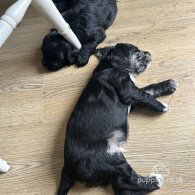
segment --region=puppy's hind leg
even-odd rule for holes
[[[121,160],[121,163],[116,166],[115,165],[114,175],[111,182],[114,191],[118,193],[121,192],[121,195],[137,193],[138,194],[144,194],[141,192],[151,192],[158,189],[162,186],[163,182],[163,178],[159,175],[158,174],[154,175],[154,174],[150,176],[146,177],[141,176],[136,173],[127,162],[124,158],[123,163]]]
[[[75,181],[75,179],[71,178],[67,172],[65,166],[64,166],[62,170],[61,177],[60,185],[58,191],[57,195],[67,195],[68,192],[70,188],[74,185]]]

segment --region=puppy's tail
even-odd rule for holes
[[[71,178],[67,172],[68,172],[66,169],[66,168],[65,164],[62,170],[61,177],[61,179],[60,184],[57,195],[67,195],[67,194],[70,189],[74,184],[75,183],[75,179]]]
[[[101,48],[97,48],[95,52],[95,56],[100,60],[104,59],[107,55],[110,50],[112,50],[113,46],[106,46],[108,47]]]

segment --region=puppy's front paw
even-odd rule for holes
[[[164,107],[162,111],[164,112],[168,112],[166,111],[170,110],[170,106],[168,104],[164,103],[161,104],[164,106]]]
[[[88,63],[90,56],[89,54],[84,51],[81,51],[78,56],[77,59],[76,64],[78,67],[82,67],[86,65]]]
[[[156,96],[160,96],[173,94],[175,91],[178,85],[178,82],[177,81],[173,79],[168,79],[170,80],[167,80],[157,84],[154,88],[155,89],[151,90],[148,91],[153,95],[153,94],[156,94]],[[155,90],[155,93],[154,92],[153,90],[154,90]]]
[[[171,79],[166,82],[168,82],[167,87],[167,91],[168,89],[169,93],[173,93],[176,89],[178,85],[178,84],[177,80],[173,79]]]

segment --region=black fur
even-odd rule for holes
[[[61,180],[58,195],[66,195],[76,179],[90,186],[94,186],[112,184],[115,195],[133,195],[137,194],[141,195],[159,188],[159,182],[155,176],[151,177],[143,177],[137,174],[128,163],[119,148],[123,142],[127,140],[128,134],[128,123],[127,119],[128,111],[128,107],[132,104],[137,104],[146,106],[156,111],[164,112],[167,108],[153,97],[167,94],[166,95],[173,93],[176,88],[176,82],[173,80],[168,80],[158,84],[154,84],[142,89],[137,88],[131,78],[136,76],[145,71],[151,59],[150,53],[141,51],[136,47],[129,44],[117,44],[116,46],[97,50],[97,54],[100,60],[100,62],[78,101],[72,113],[67,125],[66,137],[64,151],[64,165],[61,176]],[[119,152],[112,152],[112,146],[116,146]],[[145,91],[153,92],[153,96]]]
[[[116,17],[117,11],[116,0],[56,0],[56,6],[61,12],[65,12],[64,18],[69,24],[71,28],[81,42],[82,46],[81,50],[77,49],[65,40],[56,30],[52,30],[44,39],[42,48],[42,52],[43,56],[42,61],[44,67],[51,71],[55,71],[60,69],[65,66],[73,65],[74,64],[80,67],[86,65],[91,55],[94,53],[97,46],[100,43],[104,40],[106,36],[105,32],[108,27],[110,27]]]
[[[55,4],[57,8],[60,12],[63,12],[67,10],[71,7],[72,3],[74,0],[53,0],[53,1]]]

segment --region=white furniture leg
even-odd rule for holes
[[[18,24],[20,23],[26,12],[32,0],[18,0],[17,2],[12,5],[12,6],[8,8],[4,15],[1,17],[0,22],[0,48],[4,43],[9,37]]]
[[[11,168],[10,167],[6,161],[0,158],[0,172],[4,173],[9,172],[7,171]]]
[[[80,49],[81,47],[81,45],[79,41],[76,36],[70,28],[69,24],[67,23],[57,9],[52,0],[32,0],[32,5],[34,8],[48,19],[58,31],[59,33],[65,37],[65,39],[75,46],[76,48]]]
[[[20,23],[32,1],[32,6],[47,18],[53,25],[58,31],[61,34],[72,44],[77,48],[80,49],[81,45],[78,39],[75,34],[74,34],[70,28],[70,27],[63,18],[52,1],[53,0],[18,0],[9,8],[1,18],[0,21],[0,49],[2,46],[9,37],[18,24]]]

